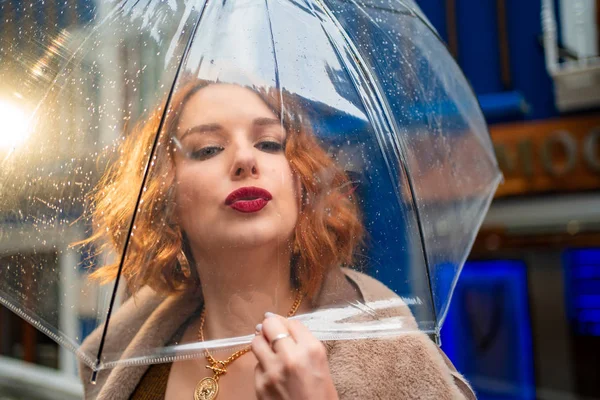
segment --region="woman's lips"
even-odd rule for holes
[[[229,194],[225,200],[225,204],[238,211],[246,213],[250,213],[259,211],[266,206],[268,202],[272,199],[272,195],[267,191],[261,188],[255,187],[243,187],[236,190]]]
[[[230,207],[238,211],[245,213],[251,213],[259,211],[267,205],[268,201],[262,198],[251,200],[240,200],[235,202],[230,205]]]

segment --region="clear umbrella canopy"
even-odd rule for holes
[[[254,330],[253,310],[286,312],[294,300],[302,300],[298,315],[321,340],[339,340],[397,335],[417,329],[436,335],[440,330],[458,276],[500,178],[484,119],[471,89],[441,41],[412,1],[344,1],[340,0],[130,1],[116,2],[26,2],[13,9],[3,2],[2,41],[0,111],[8,123],[0,136],[0,301],[97,370],[121,364],[150,363],[203,355],[203,349],[226,350],[249,343]],[[205,305],[233,322],[229,331],[201,342],[195,333]],[[154,341],[139,341],[162,324]],[[360,293],[365,284],[377,294]]]

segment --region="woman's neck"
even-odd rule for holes
[[[291,254],[287,245],[276,248],[238,249],[220,252],[210,251],[210,258],[194,254],[203,292],[206,319],[204,333],[206,340],[252,334],[256,325],[263,320],[266,311],[285,315],[289,312],[296,297],[296,292],[292,286],[290,276],[290,266]]]

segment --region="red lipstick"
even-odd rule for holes
[[[272,195],[267,190],[256,187],[243,187],[236,190],[229,194],[225,200],[225,204],[238,211],[245,213],[250,213],[259,211],[266,206],[268,202],[272,199]]]

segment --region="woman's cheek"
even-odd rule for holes
[[[179,173],[177,176],[175,194],[176,207],[179,219],[184,225],[187,218],[195,212],[194,208],[199,208],[202,203],[202,199],[198,197],[202,192],[197,185],[202,181],[191,178],[190,174]]]

